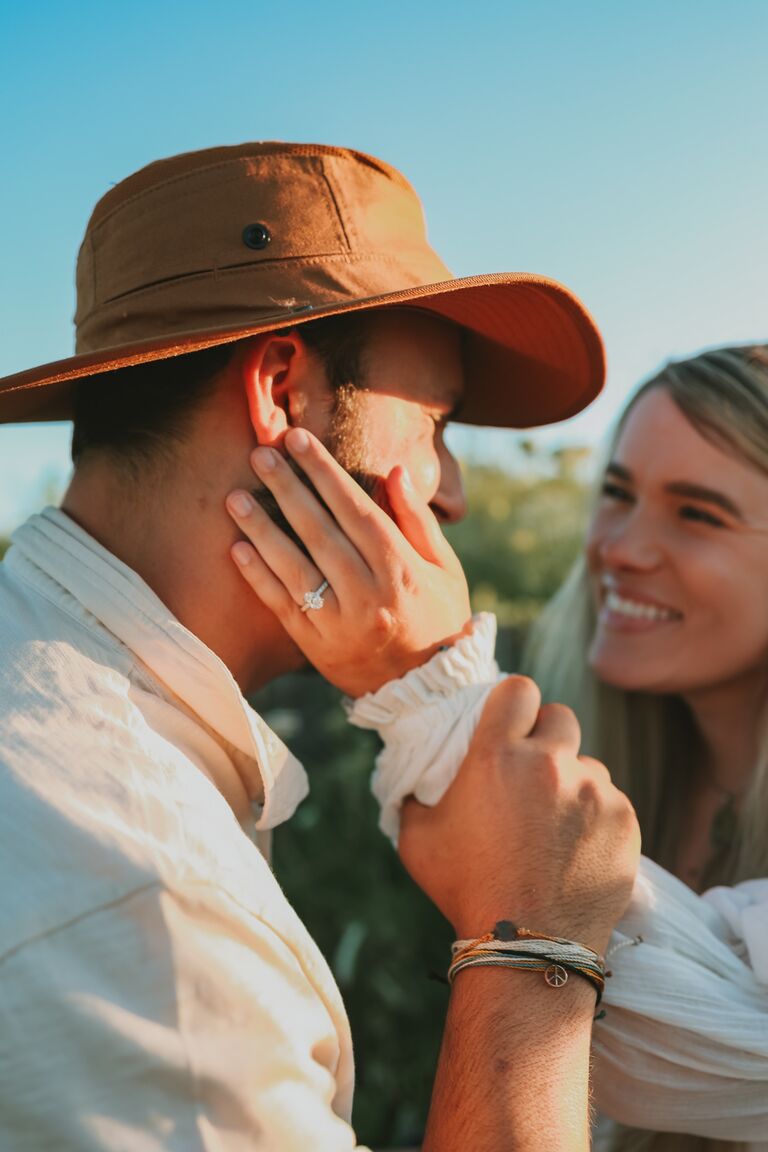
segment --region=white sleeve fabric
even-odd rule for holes
[[[354,726],[377,730],[385,745],[377,759],[371,786],[380,807],[380,829],[397,844],[401,804],[410,794],[429,807],[437,804],[454,778],[466,754],[490,689],[501,677],[495,660],[496,620],[491,613],[475,616],[472,632],[458,640],[456,644],[437,653],[424,665],[385,685],[376,692],[344,702],[348,719]]]
[[[611,948],[643,935],[643,944],[618,948],[609,959],[613,977],[607,981],[604,1002],[608,1014],[594,1029],[596,1097],[602,1111],[620,1122],[634,1126],[732,1140],[763,1140],[768,1130],[768,880],[755,880],[730,888],[718,888],[700,897],[647,858],[642,858],[629,909],[612,938]],[[385,745],[378,758],[372,786],[381,807],[380,825],[396,844],[401,803],[410,793],[426,805],[438,804],[465,758],[488,694],[501,677],[492,656],[496,621],[486,615],[477,617],[473,633],[406,676],[346,706],[351,723],[378,731]]]
[[[768,956],[768,934],[755,931],[755,921],[765,924],[768,911],[768,880],[752,881],[731,889],[716,889],[701,896],[647,858],[642,858],[630,906],[613,936],[608,964],[614,975],[606,984],[606,1017],[595,1025],[593,1036],[595,1098],[601,1111],[625,1124],[724,1140],[745,1141],[765,1139],[768,1132],[768,984],[765,979]],[[727,902],[732,912],[746,899],[742,917],[722,915],[721,907]],[[642,935],[642,944],[630,943]]]
[[[270,925],[242,909],[221,888],[199,884],[172,893],[155,884],[32,942],[4,960],[0,994],[0,1016],[5,1052],[13,1052],[13,1061],[0,1069],[3,1088],[2,1145],[20,1152],[312,1152],[362,1152],[348,1123],[334,1112],[338,1035],[322,1001],[294,952]]]

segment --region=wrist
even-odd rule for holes
[[[418,651],[411,651],[405,654],[402,659],[402,667],[397,676],[393,675],[390,679],[400,678],[409,672],[424,665],[439,653],[446,652],[463,639],[472,635],[475,627],[475,620],[474,616],[469,616],[461,629],[453,633],[449,634]]]
[[[599,1006],[605,986],[606,968],[604,957],[578,941],[546,934],[506,920],[496,922],[492,930],[477,938],[456,940],[452,947],[452,958],[448,973],[448,983],[452,985],[459,974],[467,970],[488,967],[509,969],[522,972],[538,972],[547,986],[558,990],[568,983],[572,976],[591,986]]]
[[[548,910],[529,908],[505,899],[493,903],[491,912],[472,910],[467,913],[448,918],[457,940],[468,940],[477,939],[491,932],[499,921],[512,921],[547,936],[579,942],[591,950],[602,955],[609,943],[613,927],[605,918],[598,922],[594,918],[577,914],[573,908]],[[514,915],[510,913],[509,908],[514,906]]]
[[[377,689],[356,697],[347,704],[348,719],[357,726],[381,729],[392,725],[437,702],[455,698],[461,690],[470,686],[494,684],[498,677],[498,667],[495,660],[496,620],[492,613],[480,613],[467,620],[461,631],[408,656],[412,666],[400,676],[395,675],[394,662],[390,661],[390,678]]]
[[[451,987],[451,1001],[498,1000],[500,1012],[519,1020],[524,1011],[535,1020],[541,1031],[551,1028],[557,1031],[573,1021],[590,1031],[595,1015],[595,994],[586,981],[570,980],[566,986],[555,988],[546,984],[538,972],[488,966],[468,971],[464,971]]]

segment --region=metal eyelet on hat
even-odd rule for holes
[[[260,250],[268,246],[271,240],[271,235],[267,226],[262,223],[254,223],[246,226],[243,231],[242,238],[245,245],[252,249]]]

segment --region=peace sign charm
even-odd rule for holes
[[[551,964],[545,971],[544,975],[546,983],[550,986],[557,988],[561,987],[568,981],[569,975],[566,969],[558,964]]]

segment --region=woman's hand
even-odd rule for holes
[[[434,514],[414,490],[404,469],[397,466],[385,480],[385,495],[393,516],[387,515],[338,464],[318,440],[303,429],[291,429],[284,438],[285,449],[315,487],[327,509],[294,473],[285,458],[272,448],[259,447],[252,454],[252,466],[309,552],[309,557],[280,529],[246,491],[232,492],[227,499],[227,508],[248,541],[238,541],[231,553],[246,580],[321,674],[349,695],[360,696],[422,664],[442,645],[451,642],[469,628],[471,615],[466,581],[458,559],[443,536]],[[302,611],[305,594],[318,588],[325,579],[329,583],[322,608]]]

